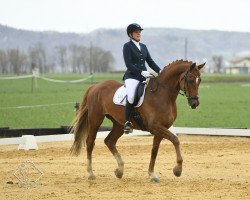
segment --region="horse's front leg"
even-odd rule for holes
[[[156,136],[154,136],[152,149],[151,152],[151,156],[148,172],[152,182],[158,183],[159,181],[158,177],[155,174],[154,169],[156,158],[157,156],[160,143],[162,141],[162,137]]]
[[[174,175],[178,177],[181,176],[182,170],[182,166],[183,160],[180,149],[180,143],[178,138],[175,134],[171,132],[166,128],[161,126],[162,127],[159,127],[155,128],[154,133],[154,135],[160,135],[158,136],[167,139],[172,142],[175,148],[176,152],[177,164],[173,169],[173,171]]]
[[[173,169],[173,173],[176,175],[174,176],[180,177],[182,172],[182,167],[183,159],[181,155],[180,147],[180,143],[178,137],[175,135],[174,134],[171,140],[170,140],[174,145],[176,152],[177,160],[177,164]],[[169,131],[172,135],[174,133],[172,133]]]
[[[163,133],[166,139],[170,140],[173,144],[175,148],[176,152],[177,165],[173,168],[173,172],[175,176],[180,177],[182,172],[182,167],[183,159],[181,155],[180,144],[179,140],[177,136],[178,135],[176,135],[168,130],[169,129],[164,129],[164,133]]]

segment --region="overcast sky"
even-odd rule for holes
[[[143,28],[152,27],[181,28],[189,29],[210,30],[241,31],[242,32],[250,32],[250,0],[0,0],[0,24],[22,29],[38,31],[43,31],[52,30],[62,32],[69,32],[86,33],[99,28],[126,28],[128,24],[135,22],[139,23]]]

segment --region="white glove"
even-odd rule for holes
[[[148,78],[152,76],[150,72],[146,71],[142,71],[141,74],[143,77]]]

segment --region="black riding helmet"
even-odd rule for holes
[[[129,34],[130,34],[134,31],[138,30],[142,31],[143,30],[140,25],[136,23],[131,23],[133,24],[128,25],[127,30],[127,34],[130,38]]]

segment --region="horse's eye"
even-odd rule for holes
[[[194,83],[197,82],[193,79],[189,79],[188,82],[190,83]]]

